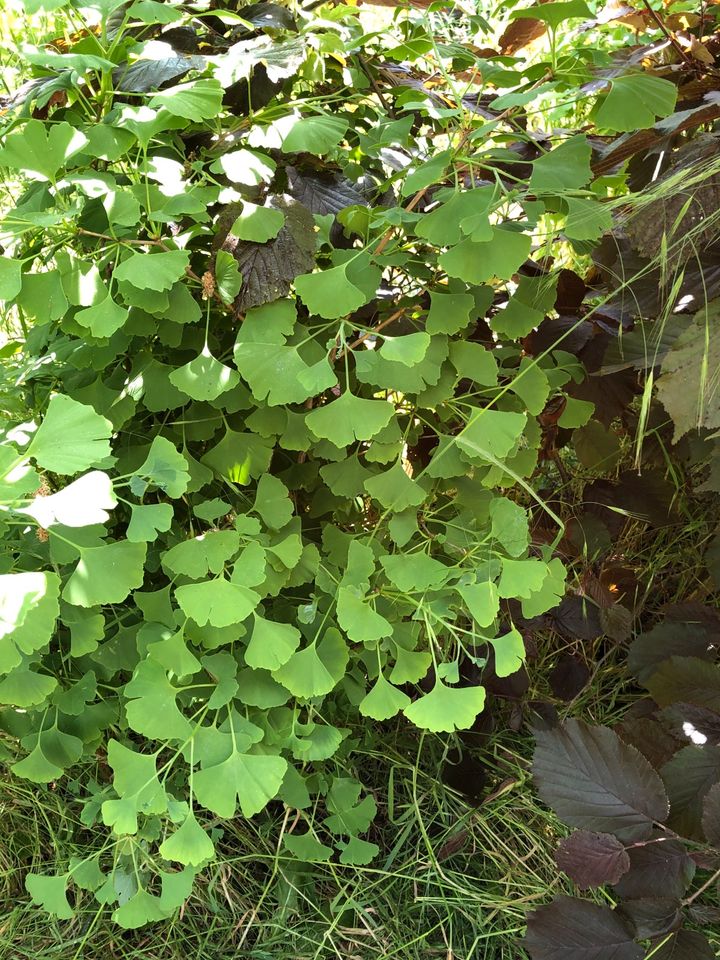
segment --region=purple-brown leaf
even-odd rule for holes
[[[582,889],[589,889],[604,885],[617,883],[630,867],[630,858],[624,847],[617,838],[610,834],[579,830],[560,842],[555,858],[558,867]]]

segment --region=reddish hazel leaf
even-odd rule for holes
[[[630,867],[630,861],[627,851],[617,838],[610,834],[579,830],[560,842],[555,858],[558,867],[582,889],[590,889],[604,885],[617,883]]]

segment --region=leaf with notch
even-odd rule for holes
[[[462,687],[451,687],[445,684],[438,677],[432,690],[420,697],[402,710],[405,716],[418,727],[433,732],[452,732],[471,728],[478,714],[482,712],[485,702],[485,690],[482,686]]]
[[[111,454],[109,439],[112,433],[112,425],[109,420],[97,414],[92,407],[78,402],[63,394],[56,394],[51,397],[42,422],[26,452],[28,457],[33,457],[40,466],[55,473],[74,474],[99,464]]]
[[[202,353],[186,364],[175,369],[169,376],[170,383],[187,396],[196,401],[210,401],[215,400],[222,394],[234,388],[240,381],[239,374],[216,359],[210,352],[208,347],[204,346]]]
[[[313,409],[306,417],[307,426],[316,438],[330,440],[336,447],[345,447],[358,440],[370,440],[390,423],[394,415],[394,408],[391,404],[381,400],[365,400],[346,391],[332,403]]]

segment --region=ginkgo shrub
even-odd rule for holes
[[[577,428],[590,418],[593,405],[567,394],[585,372],[561,347],[531,358],[520,343],[555,305],[557,276],[540,264],[548,222],[564,226],[563,244],[597,238],[611,221],[602,197],[589,192],[591,147],[580,133],[537,157],[527,184],[503,176],[503,126],[457,106],[440,112],[432,99],[400,93],[391,109],[375,95],[357,57],[386,55],[389,40],[364,35],[355,10],[341,7],[291,16],[270,4],[263,22],[228,20],[226,41],[207,54],[149,58],[146,46],[181,25],[214,42],[193,4],[104,4],[99,30],[77,36],[68,50],[31,53],[37,83],[3,124],[0,164],[18,181],[15,204],[0,226],[7,255],[0,266],[0,296],[29,331],[15,362],[29,415],[3,431],[0,446],[4,564],[0,580],[0,719],[12,773],[38,785],[79,777],[78,822],[102,839],[57,872],[30,872],[25,883],[34,901],[62,920],[92,897],[128,929],[171,916],[190,894],[227,818],[275,817],[282,852],[301,860],[367,864],[379,852],[371,833],[377,806],[352,761],[357,725],[399,722],[436,734],[471,728],[485,705],[484,670],[505,678],[522,667],[526,650],[512,610],[529,619],[558,604],[566,572],[551,543],[530,545],[527,505],[549,510],[532,491],[542,433],[537,418],[550,402],[563,402],[560,427]],[[587,102],[605,132],[628,130],[623,79]],[[674,85],[639,73],[627,77],[652,122],[675,105]],[[297,828],[284,836],[282,811],[296,811]],[[410,159],[396,170],[393,151]],[[518,74],[511,85],[537,82]]]

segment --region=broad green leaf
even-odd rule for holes
[[[554,2],[546,3],[540,5],[536,4],[530,7],[512,11],[510,15],[510,19],[530,19],[539,20],[547,24],[551,30],[556,30],[565,20],[581,18],[590,20],[593,15],[584,0],[554,0]]]
[[[457,586],[457,590],[475,622],[481,628],[489,627],[494,622],[499,610],[499,599],[496,586],[490,580],[481,582]]]
[[[285,222],[285,216],[282,211],[266,206],[259,206],[248,201],[244,201],[242,211],[233,224],[230,230],[230,235],[240,240],[264,243],[276,237]]]
[[[0,673],[10,672],[21,663],[23,655],[29,655],[45,646],[52,637],[59,611],[58,602],[60,580],[53,572],[27,571],[0,575]]]
[[[304,152],[322,156],[327,153],[341,141],[345,135],[349,125],[347,121],[340,117],[333,116],[327,112],[322,114],[299,119],[292,125],[288,133],[284,136],[281,146],[282,151],[286,153],[300,153]]]
[[[82,150],[87,143],[87,137],[80,131],[65,121],[55,122],[47,126],[39,120],[31,119],[24,124],[21,129],[9,134],[5,139],[4,145],[0,150],[0,164],[22,172],[26,176],[39,180],[52,181],[70,158]]]
[[[136,470],[130,482],[131,491],[137,496],[143,496],[149,485],[153,485],[173,499],[177,498],[187,491],[190,480],[188,462],[184,455],[180,453],[171,441],[161,436],[156,436],[153,440],[144,463]]]
[[[66,314],[69,304],[63,288],[61,275],[58,270],[24,274],[21,292],[15,300],[26,313],[40,321],[47,322],[57,321]]]
[[[358,595],[355,588],[348,586],[341,586],[338,592],[337,601],[337,613],[338,623],[352,641],[359,643],[370,643],[392,635],[393,627],[387,620],[376,612],[371,604]]]
[[[131,679],[125,686],[123,693],[128,702],[125,709],[129,726],[135,731],[151,739],[173,740],[184,740],[190,735],[192,728],[189,722],[177,707],[176,698],[180,691],[171,684],[162,665],[155,660],[149,659],[139,663]]]
[[[248,384],[257,400],[266,400],[270,407],[302,402],[321,393],[337,383],[337,378],[327,359],[323,359],[309,366],[299,354],[297,347],[277,344],[268,334],[268,342],[242,342],[239,338],[234,349],[235,363],[242,376]],[[243,324],[239,337],[245,333]]]
[[[381,672],[372,688],[361,701],[358,706],[360,713],[378,721],[383,721],[391,718],[409,706],[410,701],[409,697],[386,680]]]
[[[25,885],[34,902],[43,908],[47,913],[60,919],[71,919],[76,915],[67,898],[67,891],[68,875],[52,876],[27,873],[25,880]]]
[[[471,459],[476,458],[484,460],[504,459],[515,448],[526,425],[526,416],[518,413],[484,409],[472,418],[457,438],[457,444]]]
[[[394,585],[404,592],[419,592],[442,585],[451,571],[449,567],[423,552],[407,553],[381,557],[381,563],[388,577]]]
[[[54,473],[71,474],[86,470],[111,456],[109,439],[112,433],[112,425],[109,420],[97,414],[93,408],[78,402],[63,394],[56,394],[51,397],[44,418],[27,451],[27,455],[34,458],[40,466]]]
[[[57,686],[57,681],[54,677],[40,674],[25,668],[13,669],[0,683],[0,704],[9,704],[21,708],[26,708],[42,704],[53,692]]]
[[[389,678],[393,684],[417,683],[427,675],[432,662],[432,657],[429,652],[423,651],[406,650],[405,648],[398,646],[396,652],[396,661]]]
[[[145,573],[144,566],[147,548],[145,544],[117,541],[97,547],[80,548],[80,558],[61,595],[65,601],[76,606],[85,607],[123,602],[132,590],[142,586]]]
[[[283,843],[286,849],[297,859],[304,862],[327,862],[333,854],[332,848],[322,843],[309,832],[304,834],[286,834],[283,839]]]
[[[664,118],[674,111],[677,98],[677,86],[669,80],[647,73],[640,72],[610,79],[610,91],[599,100],[593,112],[595,122],[598,127],[617,132],[631,132],[652,126],[657,118]]]
[[[172,672],[177,677],[189,676],[199,671],[201,665],[197,658],[190,651],[184,641],[182,632],[172,632],[166,628],[166,637],[147,644],[147,656],[160,664],[167,670]]]
[[[229,251],[219,250],[216,255],[215,268],[215,281],[217,290],[224,303],[232,303],[239,294],[243,280],[236,260]]]
[[[131,518],[127,528],[126,535],[129,541],[135,543],[147,543],[155,541],[159,533],[170,531],[173,519],[173,507],[169,504],[132,504],[131,509]]]
[[[167,795],[157,776],[157,754],[146,755],[134,751],[113,739],[109,739],[107,751],[108,761],[114,772],[113,786],[120,799],[105,801],[102,805],[102,817],[105,824],[113,827],[117,834],[133,834],[137,832],[137,820],[138,814],[150,815],[164,812],[167,807]]]
[[[54,494],[36,497],[29,507],[22,509],[23,513],[33,517],[40,527],[48,528],[55,524],[62,524],[67,527],[79,527],[105,523],[109,518],[109,513],[117,504],[112,483],[108,475],[99,471],[91,471]]]
[[[217,116],[222,107],[223,89],[218,80],[207,78],[203,78],[191,82],[179,84],[173,87],[167,88],[152,97],[149,103],[150,108],[160,107],[165,109],[171,114],[195,122],[211,119]]]
[[[343,677],[348,660],[348,650],[338,630],[330,629],[319,643],[314,642],[292,656],[285,664],[272,673],[273,678],[289,690],[294,696],[306,699],[323,696],[331,691]]]
[[[529,540],[528,520],[526,512],[521,506],[505,497],[498,497],[493,499],[490,505],[490,514],[492,522],[492,535],[505,549],[513,557],[518,557],[527,549]]]
[[[200,825],[192,811],[179,828],[159,846],[159,853],[167,860],[178,862],[184,865],[198,866],[213,857],[215,852],[213,842]]]
[[[578,399],[567,396],[565,406],[558,420],[559,427],[568,428],[574,428],[581,427],[588,423],[595,410],[595,404],[591,402]]]
[[[240,543],[239,534],[233,530],[211,530],[194,538],[180,542],[165,553],[162,559],[163,566],[176,574],[199,580],[211,573],[217,575],[222,573],[226,563],[237,553]]]
[[[169,376],[170,382],[180,391],[196,401],[208,401],[217,399],[220,395],[234,388],[240,381],[239,374],[219,361],[210,353],[209,348],[205,346],[200,355],[184,365],[174,370]]]
[[[471,728],[476,717],[483,709],[485,701],[485,689],[480,686],[457,688],[447,686],[438,678],[431,692],[420,697],[402,710],[406,717],[418,727],[434,732],[450,732]]]
[[[253,631],[244,655],[246,664],[255,669],[277,670],[291,658],[297,649],[301,641],[301,634],[295,627],[289,624],[267,620],[255,613]]]
[[[518,371],[510,385],[512,390],[523,402],[530,416],[538,416],[544,409],[551,391],[550,384],[546,375],[533,358],[523,357]]]
[[[395,414],[392,404],[379,400],[368,400],[357,397],[347,391],[336,400],[311,411],[306,418],[307,426],[316,437],[329,440],[337,447],[345,447],[357,440],[370,440],[389,424]]]
[[[20,291],[22,287],[22,274],[21,269],[22,265],[21,261],[13,259],[9,257],[3,257],[0,261],[0,300],[4,300],[8,301],[14,299]]]
[[[184,275],[189,263],[189,254],[182,249],[151,254],[134,252],[115,268],[113,275],[115,280],[125,282],[140,290],[167,291]]]
[[[343,264],[316,272],[301,275],[295,278],[295,289],[310,313],[328,319],[336,319],[350,314],[369,301],[370,297],[349,278],[347,272],[348,264]]]
[[[496,192],[494,186],[476,188],[468,191],[455,191],[449,199],[422,217],[415,229],[416,234],[438,246],[449,246],[459,243],[464,236],[469,235],[476,241],[484,241],[492,239],[492,230],[488,217]]]
[[[100,303],[86,308],[77,312],[74,316],[76,322],[89,330],[93,337],[101,339],[111,337],[115,332],[123,327],[128,317],[128,309],[122,307],[115,302],[108,290],[106,298]]]
[[[278,530],[285,526],[292,518],[294,511],[293,503],[290,499],[288,489],[282,481],[270,474],[265,474],[259,479],[253,510],[258,513],[266,526],[272,529]]]
[[[398,362],[411,367],[423,360],[430,344],[430,336],[423,331],[398,337],[385,337],[380,350],[380,354],[386,360]]]
[[[471,294],[463,293],[456,294],[431,291],[430,295],[431,305],[426,321],[426,332],[431,335],[439,333],[455,334],[464,329],[470,323],[470,316],[475,306],[475,300]]]
[[[493,227],[492,241],[477,242],[469,238],[452,247],[446,252],[440,255],[438,263],[449,276],[458,278],[472,284],[481,284],[495,277],[499,279],[510,279],[528,256],[531,246],[531,239],[528,235],[500,227]]]
[[[510,676],[519,670],[525,659],[525,647],[522,635],[514,627],[506,635],[490,640],[495,654],[495,671],[498,677]]]
[[[583,187],[593,175],[590,167],[591,147],[584,135],[577,135],[564,141],[534,161],[529,187],[532,192],[541,193],[562,193]]]
[[[542,561],[536,558],[517,560],[503,558],[502,565],[502,571],[498,585],[498,593],[501,598],[515,598],[528,597],[533,593],[540,590],[547,575],[547,565]]]
[[[175,589],[175,596],[183,612],[200,626],[209,625],[215,627],[224,627],[244,621],[254,610],[260,599],[259,595],[247,587],[221,578],[194,584],[180,586]]]
[[[30,754],[12,766],[13,774],[36,783],[47,783],[59,778],[65,770],[80,759],[83,752],[83,742],[79,738],[61,731],[56,725],[40,731],[38,735],[34,733],[23,739],[23,746],[33,748]]]
[[[460,340],[450,343],[450,359],[460,378],[472,380],[484,386],[494,386],[497,381],[498,371],[497,362],[492,351],[487,349],[482,344]]]
[[[413,506],[417,507],[425,501],[426,495],[424,489],[407,475],[401,462],[397,461],[391,469],[369,479],[364,482],[365,490],[386,509],[399,512]]]
[[[206,767],[194,773],[193,784],[196,798],[199,803],[219,816],[229,818],[234,816],[238,801],[244,817],[251,817],[260,812],[278,793],[287,768],[287,761],[280,756],[247,754],[234,751],[227,759],[220,763]]]
[[[202,463],[210,468],[221,477],[241,485],[247,485],[251,478],[257,478],[267,471],[271,460],[274,445],[273,441],[248,432],[237,432],[228,428],[221,441],[212,448],[202,459]]]
[[[574,240],[597,240],[606,232],[612,228],[612,214],[609,206],[591,198],[575,198],[567,196],[563,198],[568,210],[564,231],[565,235]]]

